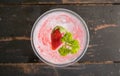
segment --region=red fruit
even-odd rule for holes
[[[54,50],[62,44],[61,40],[62,36],[62,34],[59,29],[60,28],[53,30],[52,34],[51,35],[51,39],[52,49]]]

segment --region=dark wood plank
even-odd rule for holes
[[[72,66],[61,68],[57,68],[48,66],[43,64],[35,63],[34,64],[32,63],[30,64],[0,64],[0,75],[3,76],[120,76],[120,64],[77,64]]]
[[[31,29],[36,19],[42,14],[46,11],[50,9],[59,7],[64,8],[70,9],[76,12],[77,13],[85,20],[90,31],[90,44],[88,50],[84,56],[80,61],[81,62],[98,62],[111,61],[115,61],[119,62],[120,60],[120,36],[120,13],[120,7],[119,5],[115,6],[88,6],[70,5],[41,5],[37,6],[33,5],[34,6],[1,6],[0,9],[0,62],[37,62],[38,60],[38,58],[34,55],[30,42],[30,35]]]
[[[120,3],[120,0],[63,0],[63,3],[68,3],[66,4],[73,3],[86,3],[84,4],[89,3]]]
[[[83,4],[92,3],[120,3],[120,0],[0,0],[0,4],[59,4],[63,3],[64,4],[77,3],[77,4],[80,3],[85,3]]]
[[[22,62],[38,62],[38,58],[35,56],[33,51],[31,47],[30,41],[24,41],[26,40],[20,41],[19,41],[15,40],[17,41],[4,42],[0,42],[0,47],[1,45],[0,52],[0,59],[1,61],[0,62],[4,63],[7,62],[13,62],[11,63],[19,62],[17,63]]]
[[[51,3],[49,4],[61,3],[63,1],[61,0],[0,0],[0,4],[25,4],[23,3],[28,4],[48,4]]]

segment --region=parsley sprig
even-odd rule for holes
[[[62,47],[60,47],[58,51],[59,51],[60,55],[65,56],[68,54],[74,54],[78,52],[80,47],[78,40],[73,39],[73,37],[71,33],[70,32],[66,32],[64,36],[62,37],[61,41],[64,43]]]

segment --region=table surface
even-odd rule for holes
[[[0,76],[120,76],[120,4],[120,0],[0,0]],[[52,9],[54,8],[66,8],[76,12],[77,13],[84,19],[87,24],[90,34],[90,43],[88,49],[86,53],[81,60],[73,65],[69,66],[70,67],[57,68],[49,66],[44,63],[37,58],[32,49],[30,41],[30,35],[32,27],[36,19],[42,14],[48,10]]]

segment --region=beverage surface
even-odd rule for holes
[[[33,42],[36,49],[39,55],[45,60],[51,63],[58,64],[64,64],[72,62],[77,58],[80,56],[83,51],[85,47],[86,39],[86,33],[84,25],[77,17],[70,13],[62,11],[55,11],[57,12],[52,12],[46,15],[39,20],[35,28],[33,35]],[[55,30],[56,34],[57,32],[58,41],[57,39],[55,43],[55,39],[53,42],[52,39],[53,38],[55,38],[53,34],[53,30],[58,26],[64,28],[66,30],[71,34],[73,39],[77,41],[78,41],[79,47],[77,50],[77,52],[72,54],[73,53],[65,54],[67,55],[62,55],[59,51],[59,50],[64,44],[61,40],[61,39],[65,33],[62,34],[59,30]]]

